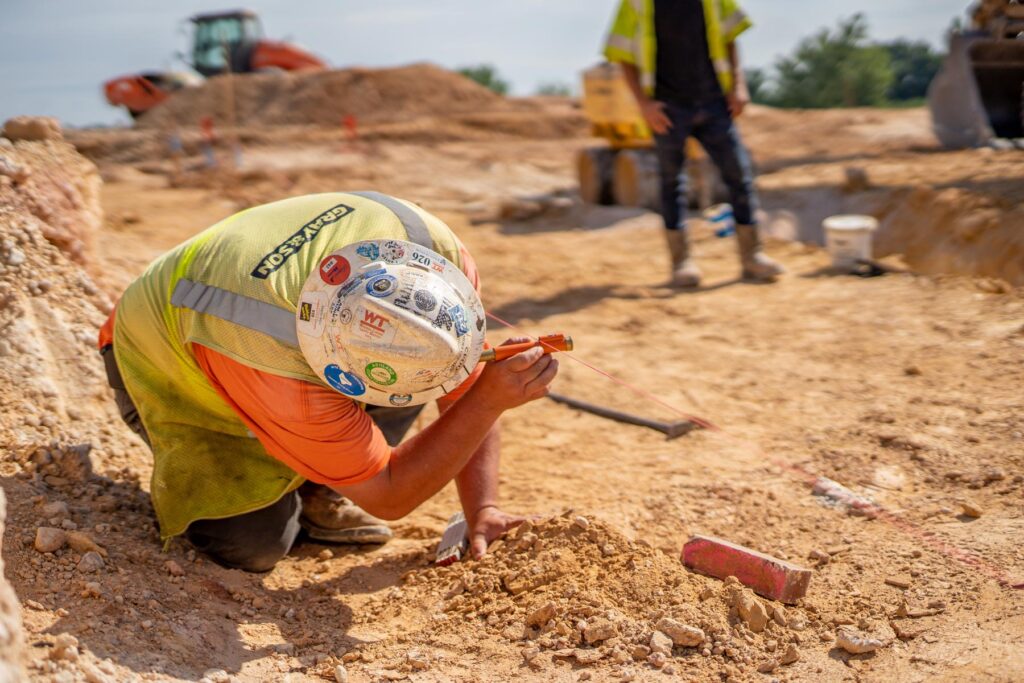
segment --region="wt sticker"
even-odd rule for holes
[[[349,276],[351,272],[351,266],[348,260],[340,256],[333,255],[325,258],[321,261],[319,268],[320,276],[324,282],[333,285],[337,285],[345,281]]]
[[[326,380],[331,387],[343,394],[349,396],[359,396],[365,393],[366,389],[365,385],[360,378],[353,374],[345,371],[335,364],[331,364],[324,368],[324,373]]]

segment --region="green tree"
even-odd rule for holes
[[[888,51],[893,71],[893,79],[886,96],[891,100],[902,101],[924,98],[929,84],[943,62],[943,55],[934,51],[928,43],[923,41],[914,42],[902,39],[880,44]]]
[[[776,85],[770,99],[776,106],[812,108],[866,106],[884,104],[893,76],[889,53],[884,47],[869,44],[866,20],[862,14],[855,14],[852,18],[841,20],[835,32],[823,29],[813,36],[802,41],[791,56],[781,58],[775,63]]]
[[[745,77],[752,102],[763,104],[770,103],[768,83],[768,76],[764,69],[753,67],[744,70]]]
[[[506,95],[509,90],[509,83],[498,75],[497,69],[493,65],[485,64],[464,67],[457,69],[458,73],[501,95]]]
[[[549,82],[538,85],[535,93],[540,96],[571,96],[573,93],[571,86],[562,82]]]

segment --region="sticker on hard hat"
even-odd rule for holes
[[[348,260],[341,256],[331,255],[322,260],[319,267],[320,276],[327,284],[336,285],[340,284],[348,278],[351,273],[351,266]]]
[[[350,396],[360,396],[365,393],[366,389],[365,385],[359,377],[343,370],[337,364],[332,364],[325,367],[323,372],[326,380],[331,387],[345,395]]]
[[[357,254],[371,261],[376,261],[380,256],[379,247],[374,243],[369,242],[361,245],[355,250]]]
[[[367,282],[366,288],[366,292],[372,296],[380,298],[388,295],[395,289],[396,283],[396,278],[390,275],[380,275]]]
[[[398,407],[421,404],[449,393],[469,377],[483,349],[485,328],[483,308],[475,288],[456,262],[412,242],[389,238],[356,242],[319,256],[303,286],[295,314],[297,336],[303,356],[324,384],[343,394],[369,404]],[[341,281],[337,279],[347,263],[349,275]],[[319,330],[311,323],[323,321]]]
[[[382,246],[380,254],[383,259],[388,263],[395,264],[402,260],[406,252],[405,247],[400,243],[396,241],[386,241]]]
[[[437,307],[437,298],[430,292],[424,289],[414,291],[414,301],[417,308],[425,312],[431,312]]]
[[[397,381],[397,373],[388,365],[382,362],[372,362],[366,365],[365,370],[366,375],[374,382],[379,385],[386,386],[393,384]]]

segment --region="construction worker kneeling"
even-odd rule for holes
[[[546,395],[558,363],[538,347],[485,366],[477,361],[484,349],[485,315],[479,297],[479,278],[471,256],[444,222],[408,202],[372,191],[301,196],[249,209],[224,220],[157,259],[127,289],[100,334],[100,348],[122,417],[153,449],[152,502],[164,541],[181,534],[220,564],[252,571],[267,571],[290,550],[302,530],[320,542],[383,544],[393,535],[385,522],[408,514],[454,478],[468,523],[472,550],[479,557],[493,539],[523,520],[498,508],[499,416],[505,411]],[[425,403],[437,399],[441,416],[407,441],[402,440]]]

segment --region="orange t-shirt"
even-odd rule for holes
[[[191,349],[200,367],[212,386],[253,433],[269,454],[305,478],[324,485],[343,486],[362,482],[378,474],[389,464],[392,450],[379,429],[357,403],[332,389],[301,380],[274,375],[245,365],[202,345],[192,344]],[[446,403],[454,402],[473,386],[485,366],[479,363],[474,372],[457,388],[441,400]],[[116,307],[100,330],[99,348],[112,343]],[[464,271],[479,292],[479,276],[472,258],[463,250]]]

